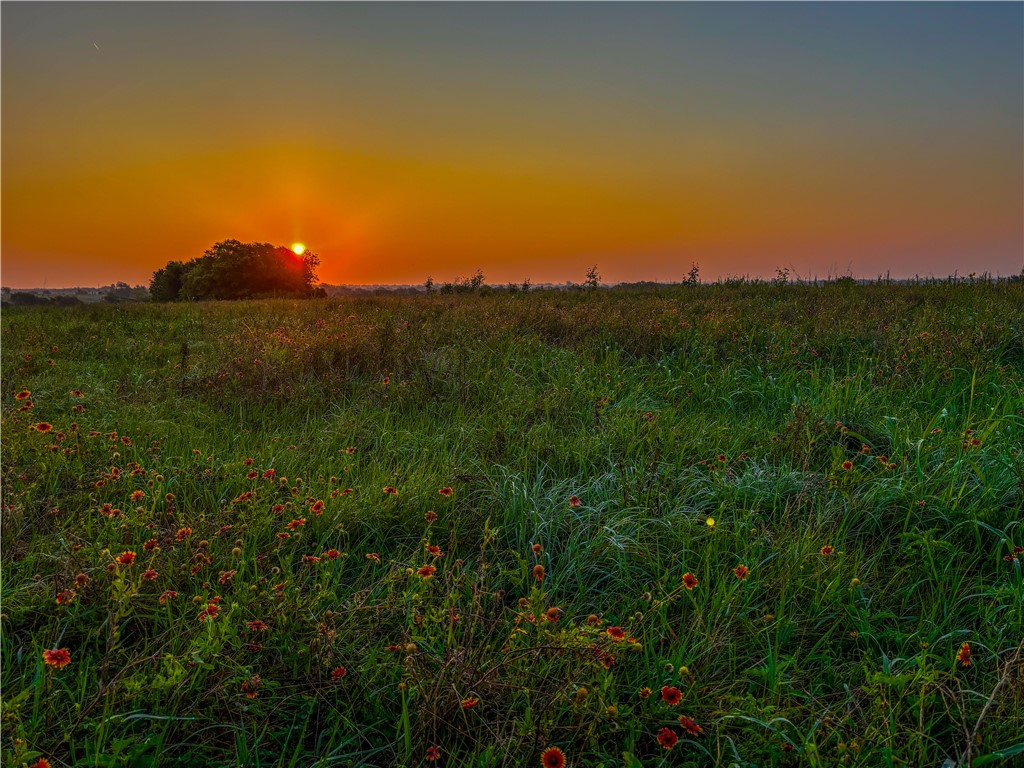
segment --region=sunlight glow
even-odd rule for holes
[[[304,245],[300,243],[295,243],[292,247],[293,252],[298,255],[302,255],[306,249]]]

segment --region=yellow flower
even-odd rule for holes
[[[712,517],[707,517],[706,524],[710,530],[714,530],[716,524],[716,520]]]

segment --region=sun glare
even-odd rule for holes
[[[301,256],[304,252],[306,250],[304,245],[300,243],[296,243],[291,247],[294,253]]]

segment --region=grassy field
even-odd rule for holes
[[[3,314],[2,765],[159,766],[534,766],[559,764],[557,746],[570,766],[859,766],[1022,765],[1024,755],[1024,541],[1024,285],[710,286],[638,290],[5,310]]]

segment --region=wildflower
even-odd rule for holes
[[[29,768],[52,768],[51,763],[46,759],[40,757],[38,761],[29,766]]]
[[[116,557],[116,561],[123,565],[131,565],[134,561],[136,557],[136,553],[133,551],[125,551]]]
[[[61,669],[71,663],[70,651],[66,648],[59,649],[47,650],[43,652],[43,657],[44,663],[57,669]]]
[[[146,541],[143,546],[144,551],[150,551],[156,548],[158,544],[157,539],[153,538]]]
[[[743,564],[738,565],[733,571],[737,578],[744,582],[747,578],[749,573],[749,569]]]
[[[706,525],[711,531],[715,531],[716,522],[715,518],[711,517],[706,518]]]
[[[680,715],[678,720],[683,729],[694,736],[697,736],[704,731],[694,720],[684,715]]]
[[[564,753],[560,748],[552,746],[545,749],[541,754],[541,765],[545,768],[563,768],[566,764],[566,759]]]
[[[218,582],[221,586],[227,583],[235,576],[237,572],[236,570],[230,570],[228,571],[224,571],[219,574]]]
[[[323,557],[330,560],[337,560],[340,556],[340,552],[336,549],[329,549],[324,552],[322,556]]]
[[[192,535],[193,530],[189,527],[183,527],[178,529],[176,533],[176,540],[180,542],[185,541],[188,537]]]
[[[651,695],[652,691],[651,687],[642,687],[638,692],[639,697],[645,700]]]
[[[159,604],[166,604],[167,601],[175,599],[179,593],[173,590],[167,590],[159,597]]]
[[[343,666],[337,666],[332,670],[331,675],[331,680],[339,680],[343,678],[347,675],[347,669]]]
[[[271,468],[264,471],[262,475],[262,479],[274,479],[276,474],[276,469]]]
[[[397,488],[389,486],[383,488],[383,494],[397,495],[398,493]]]
[[[425,521],[429,523],[435,522],[438,518],[437,514],[433,511],[427,511],[424,516]]]
[[[325,505],[322,500],[316,500],[310,507],[310,511],[315,514],[318,515],[322,514]]]
[[[446,497],[450,497],[453,493],[453,489],[450,487],[444,487],[439,490],[439,494]]]
[[[252,631],[265,631],[269,629],[269,625],[261,620],[257,619],[255,620],[251,620],[246,622],[247,628]]]
[[[691,591],[698,585],[698,581],[696,577],[690,572],[686,572],[682,578],[683,584],[687,590]]]
[[[848,471],[852,470],[853,466],[853,461],[847,460],[842,463],[841,467],[844,471]]]
[[[577,507],[582,506],[583,502],[577,495],[572,495],[568,501],[569,507]]]
[[[276,538],[283,540],[290,538],[290,534],[286,532],[280,532],[276,534]]]
[[[294,530],[305,525],[307,519],[303,518],[293,519],[287,526],[290,530]]]
[[[542,582],[545,574],[545,570],[543,565],[539,564],[534,566],[533,571],[535,577],[538,583]]]
[[[966,667],[971,665],[971,654],[972,656],[971,648],[968,642],[964,642],[961,646],[957,654],[956,660],[961,666]]]
[[[624,630],[620,627],[614,626],[610,626],[606,631],[609,637],[610,637],[617,642],[625,640],[625,634]]]
[[[131,493],[131,502],[137,502],[146,496],[145,492],[141,490],[137,490]]]
[[[73,590],[65,590],[56,595],[56,605],[67,605],[72,602],[76,594]]]
[[[24,400],[29,398],[31,394],[30,390],[23,390],[19,392],[13,397],[17,400]]]
[[[197,620],[201,621],[212,620],[216,620],[217,616],[221,609],[219,605],[211,601],[208,603],[206,608],[197,615]]]
[[[822,556],[826,556],[834,554],[834,549],[831,545],[826,545],[821,548],[820,553]]]
[[[375,553],[369,553],[365,556],[367,560],[372,562],[377,565],[381,565],[381,559],[379,554]]]
[[[542,545],[538,543],[534,543],[531,548],[535,556],[539,557],[543,550]]]
[[[52,430],[52,424],[45,422],[41,422],[34,425],[30,428],[42,433],[48,432]]]
[[[599,626],[602,622],[599,616],[595,614],[590,614],[585,622],[590,626]]]
[[[417,570],[418,575],[419,575],[425,579],[429,579],[436,573],[437,569],[434,565],[424,565]]]
[[[79,573],[75,578],[75,585],[81,588],[87,585],[89,581],[89,576],[84,573]]]
[[[470,709],[474,707],[479,703],[480,699],[473,696],[469,696],[461,701],[460,704],[463,709]]]
[[[148,569],[142,573],[142,577],[144,580],[151,581],[155,581],[158,577],[158,572],[154,569]]]
[[[426,548],[428,553],[432,556],[438,558],[443,558],[445,554],[438,545],[434,545],[426,544]]]
[[[390,377],[386,376],[381,380],[382,385],[386,386],[390,384]]]
[[[245,694],[247,698],[253,699],[257,697],[258,688],[262,686],[262,682],[259,676],[254,674],[247,680],[242,682],[240,689]]]
[[[439,760],[441,756],[441,752],[439,747],[435,746],[429,746],[424,759],[429,762],[433,762]]]
[[[667,727],[660,729],[657,739],[660,745],[666,750],[671,750],[678,743],[678,735],[671,729]]]
[[[555,607],[549,607],[546,612],[546,620],[550,622],[554,622],[558,620],[561,612],[559,608]]]
[[[682,693],[677,687],[671,686],[663,686],[661,693],[663,701],[664,701],[670,706],[675,706],[682,700]]]
[[[302,563],[316,563],[320,561],[320,558],[316,556],[304,555],[303,554],[302,559]]]
[[[246,478],[250,480],[255,479],[259,476],[259,472],[255,470],[252,470],[247,473]]]

